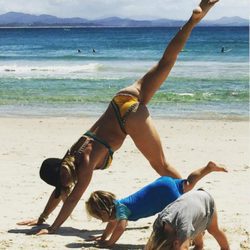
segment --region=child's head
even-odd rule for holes
[[[167,235],[165,235],[162,233],[159,234],[158,232],[154,231],[153,231],[146,245],[145,249],[148,250],[172,250],[173,242],[169,242],[168,238],[167,240]]]
[[[104,222],[110,221],[112,213],[114,209],[114,201],[116,198],[114,194],[109,192],[103,191],[94,191],[90,196],[87,202],[86,203],[86,209],[89,215],[93,217],[101,220]]]
[[[176,234],[175,230],[169,230],[169,228],[164,226],[164,224],[160,226],[159,224],[155,222],[153,231],[149,239],[145,248],[147,250],[173,250],[177,248],[175,248],[176,242]]]
[[[175,231],[170,231],[164,227],[165,228],[159,229],[154,229],[146,245],[145,250],[185,250],[189,248],[190,244],[190,239],[187,239],[183,242],[177,239]]]

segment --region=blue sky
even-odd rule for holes
[[[3,14],[7,12],[12,11],[34,14],[48,14],[60,17],[80,17],[90,19],[102,18],[106,17],[117,16],[125,18],[142,19],[171,18],[169,19],[187,19],[189,16],[191,11],[199,2],[199,0],[0,0],[0,14]],[[239,16],[248,19],[249,17],[249,0],[221,0],[212,11],[208,14],[207,19],[217,19],[226,16]]]

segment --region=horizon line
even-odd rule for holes
[[[13,11],[9,11],[1,14],[0,15],[5,15],[9,13],[14,13],[28,15],[37,16],[37,17],[45,15],[55,17],[61,19],[73,19],[77,18],[81,19],[85,19],[89,21],[93,21],[111,18],[127,19],[135,21],[150,21],[165,20],[181,21],[185,21],[187,19],[181,19],[165,18],[161,17],[150,19],[145,19],[147,18],[142,19],[138,19],[133,17],[127,17],[115,16],[99,17],[93,18],[95,19],[82,17],[77,16],[67,17],[60,17],[54,14],[48,14],[44,13],[40,14],[35,14],[23,12]],[[219,20],[223,18],[240,18],[247,21],[249,20],[246,18],[235,15],[233,16],[222,16],[218,18],[214,19],[206,19],[202,21],[215,21]]]

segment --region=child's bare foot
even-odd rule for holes
[[[211,8],[215,5],[214,4],[218,2],[220,0],[201,0],[200,5],[196,8],[193,10],[193,13],[191,19],[192,20],[197,23],[207,14],[210,9]]]
[[[221,172],[228,172],[228,171],[224,166],[220,166],[215,163],[211,161],[207,164],[207,166],[205,167],[210,168],[208,169],[212,172],[214,171]]]

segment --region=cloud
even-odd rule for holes
[[[0,14],[1,14],[11,11],[21,12],[33,14],[49,14],[61,17],[80,17],[92,19],[114,16],[127,17],[137,19],[171,18],[172,19],[187,19],[190,15],[191,11],[199,2],[199,0],[153,0],[94,0],[41,0],[8,0],[10,1],[0,0]],[[237,1],[233,0],[221,0],[214,9],[207,17],[207,19],[216,19],[225,16],[240,16],[248,19],[249,13],[248,15],[249,5],[248,0],[241,0]]]

